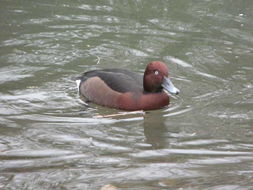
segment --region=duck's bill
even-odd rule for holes
[[[176,88],[168,77],[164,77],[163,81],[162,86],[164,89],[166,91],[172,94],[177,94],[175,95],[179,94],[180,90]]]

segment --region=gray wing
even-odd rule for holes
[[[100,78],[112,89],[116,91],[124,93],[127,92],[143,92],[143,79],[142,75],[132,72],[128,70],[120,69],[105,69],[103,70],[98,70],[90,71],[85,73],[80,77],[79,78],[82,82],[92,77],[96,77],[96,76]]]

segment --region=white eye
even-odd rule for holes
[[[157,75],[160,73],[156,70],[155,72],[154,70],[154,74]]]

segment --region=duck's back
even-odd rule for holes
[[[106,69],[102,70],[97,70],[89,71],[85,73],[80,77],[79,78],[81,81],[81,83],[85,83],[86,80],[91,79],[97,77],[103,81],[108,87],[115,91],[122,93],[130,92],[134,92],[138,93],[139,92],[143,92],[143,76],[137,73],[124,69]]]

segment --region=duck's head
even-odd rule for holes
[[[154,61],[150,63],[149,63],[146,68],[143,79],[143,84],[145,92],[160,92],[163,90],[164,90],[172,94],[179,94],[180,91],[174,86],[169,77],[169,70],[166,64],[162,62],[158,61]]]

